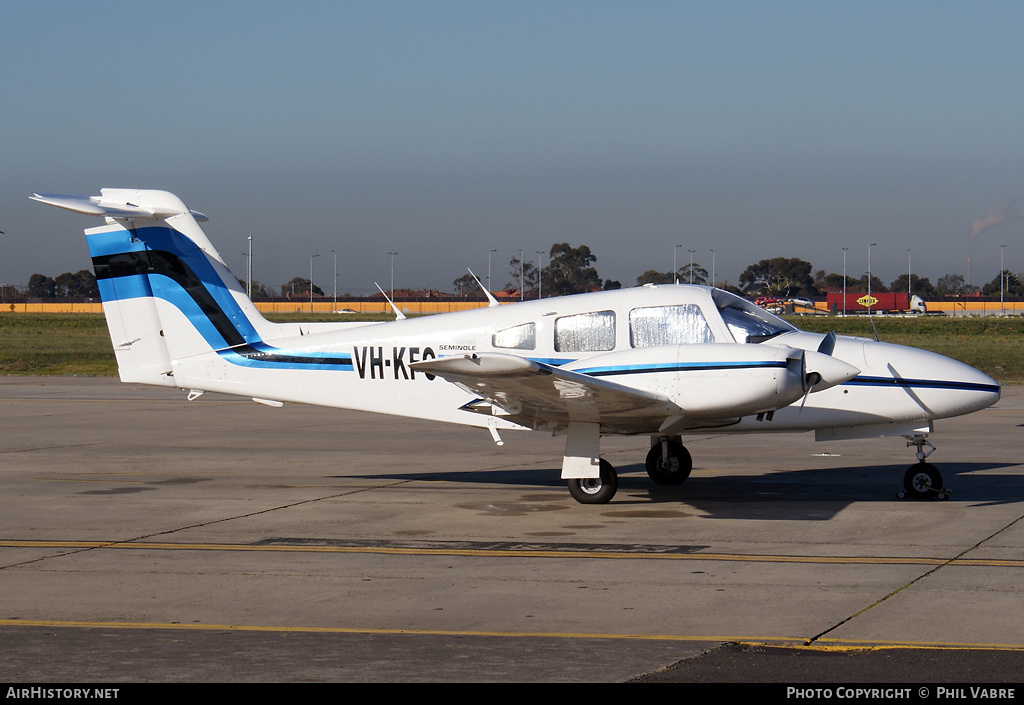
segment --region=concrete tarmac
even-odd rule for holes
[[[655,486],[642,468],[648,439],[606,438],[602,451],[620,472],[619,493],[607,506],[579,506],[558,479],[563,440],[537,433],[506,433],[504,447],[496,447],[485,430],[292,404],[278,409],[211,393],[189,403],[181,391],[131,386],[109,379],[0,377],[0,681],[25,683],[92,682],[526,681],[607,682],[645,680],[853,682],[1021,681],[1024,656],[1024,388],[1007,386],[998,405],[970,416],[937,422],[933,457],[953,495],[946,501],[899,500],[903,472],[915,459],[902,438],[815,444],[812,434],[745,435],[706,434],[683,439],[694,458],[694,475],[681,487]]]

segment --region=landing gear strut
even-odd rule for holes
[[[666,485],[681,485],[690,475],[692,468],[692,458],[678,437],[662,437],[654,440],[646,459],[646,468],[649,476],[656,483]],[[617,490],[617,472],[607,460],[600,458],[600,478],[568,479],[568,488],[571,495],[576,501],[586,504],[603,504],[609,502],[614,496]]]
[[[599,430],[596,424],[570,424],[567,436],[566,454],[563,463],[563,478],[567,477],[569,492],[576,501],[586,504],[603,504],[609,502],[616,494],[618,482],[616,470],[606,459],[599,458],[599,477],[578,477],[591,474],[593,458],[599,456]],[[646,471],[655,483],[666,485],[680,485],[690,476],[692,468],[692,457],[682,444],[679,436],[654,436],[652,440],[652,446],[646,458]]]
[[[568,488],[571,495],[576,501],[585,504],[603,504],[609,502],[614,496],[617,490],[617,474],[613,466],[606,460],[601,457],[600,462],[600,478],[574,479],[568,480]]]
[[[904,490],[897,495],[901,498],[926,499],[947,499],[951,493],[943,487],[943,480],[939,470],[924,460],[936,449],[927,439],[926,433],[906,437],[908,447],[915,446],[918,462],[908,468],[904,476]],[[924,451],[926,445],[930,450]]]

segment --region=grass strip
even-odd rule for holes
[[[0,375],[50,375],[117,376],[116,365],[103,314],[87,313],[61,314],[41,314],[0,312]],[[881,341],[929,350],[964,362],[988,374],[1002,384],[1024,384],[1024,318],[930,316],[926,317],[878,317],[873,321]],[[789,319],[797,326],[807,331],[824,333],[833,329],[837,334],[873,338],[872,322],[865,316],[831,317],[794,316]],[[350,315],[289,313],[267,315],[274,322],[393,320],[393,314],[354,314]]]

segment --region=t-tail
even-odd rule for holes
[[[172,361],[181,361],[212,351],[237,355],[262,347],[264,341],[283,336],[285,327],[268,322],[260,315],[199,225],[207,217],[190,209],[176,196],[166,191],[127,189],[102,189],[100,196],[87,197],[52,194],[33,194],[32,199],[79,213],[105,217],[105,225],[85,230],[121,381],[179,387],[182,380],[174,380]]]

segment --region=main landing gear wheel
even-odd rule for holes
[[[682,444],[672,440],[657,442],[653,445],[646,458],[646,470],[651,480],[658,484],[667,485],[679,485],[686,481],[691,474],[692,466],[692,457]],[[668,446],[663,451],[663,445]]]
[[[917,499],[947,499],[950,493],[943,488],[943,479],[938,470],[932,465],[923,461],[909,467],[904,476],[904,484],[905,492],[901,492],[899,496]]]
[[[576,501],[585,504],[603,504],[609,502],[617,492],[617,474],[614,468],[609,462],[602,458],[600,462],[600,478],[570,479],[568,483],[569,492]]]

